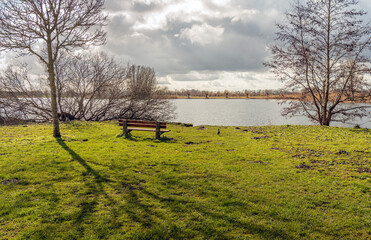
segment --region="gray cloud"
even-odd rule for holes
[[[264,71],[262,63],[268,54],[265,50],[265,46],[274,36],[274,23],[277,15],[270,16],[264,8],[269,4],[271,10],[273,5],[277,5],[276,1],[269,1],[264,4],[257,5],[255,1],[231,1],[225,13],[225,6],[220,6],[207,0],[200,12],[195,11],[192,16],[188,16],[183,10],[174,10],[175,13],[184,14],[185,18],[171,14],[171,4],[164,4],[161,9],[158,1],[139,2],[134,2],[123,14],[112,16],[108,28],[109,38],[104,48],[112,53],[126,57],[137,63],[152,66],[162,75],[177,73],[185,73],[191,71]],[[202,25],[223,29],[220,39],[214,44],[198,44],[189,39],[178,37],[183,32]],[[151,18],[155,19],[165,17],[166,21],[166,27],[159,24],[154,28],[137,28],[135,26],[152,23],[145,20]],[[211,40],[215,40],[217,36],[207,36]],[[257,13],[249,17],[249,11]],[[112,5],[115,0],[106,0]],[[201,34],[198,39],[206,39]],[[161,11],[165,15],[161,17]],[[203,29],[199,29],[200,35]],[[183,1],[173,1],[178,3]],[[265,21],[265,26],[261,23]]]
[[[270,82],[272,78],[268,77],[268,70],[261,65],[270,54],[265,47],[270,43],[274,41],[276,28],[275,24],[282,21],[284,14],[290,7],[290,1],[284,0],[264,0],[260,1],[252,0],[175,0],[171,1],[159,0],[135,0],[131,1],[113,0],[106,0],[106,7],[108,12],[112,13],[107,28],[109,39],[103,49],[122,58],[134,63],[154,67],[160,78],[165,79],[168,75],[171,80],[167,79],[166,84],[174,82],[188,82],[213,81],[215,85],[228,86],[228,82],[215,81],[220,79],[220,71],[231,72],[232,77],[255,83],[250,85],[259,88],[269,88],[269,86],[259,86]],[[366,0],[361,0],[360,8],[371,8],[370,3]],[[261,73],[260,77],[267,77],[260,81],[254,77],[257,73]],[[243,78],[238,77],[239,73],[243,73]],[[227,79],[222,81],[231,81]],[[245,75],[250,72],[249,76]]]
[[[161,83],[178,88],[189,87],[197,88],[196,84],[201,84],[206,88],[238,88],[237,84],[241,84],[245,87],[258,88],[270,88],[269,84],[275,87],[279,85],[263,66],[262,62],[271,54],[266,48],[267,44],[273,42],[275,37],[275,22],[281,22],[285,11],[290,9],[290,1],[286,0],[176,0],[133,0],[129,1],[117,0],[105,0],[105,10],[109,15],[109,22],[105,28],[108,34],[107,44],[99,48],[119,59],[137,64],[145,65],[155,68]],[[371,9],[371,2],[367,0],[361,0],[359,7],[366,10]]]
[[[208,71],[204,72],[197,72],[193,71],[186,74],[173,74],[172,76],[172,80],[177,81],[187,81],[185,82],[192,81],[214,81],[219,80],[219,74],[216,72],[212,72]]]

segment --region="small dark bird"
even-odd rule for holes
[[[218,136],[220,133],[220,129],[218,129],[217,134]]]

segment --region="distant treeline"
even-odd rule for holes
[[[250,97],[281,96],[281,97],[286,96],[298,94],[298,93],[288,91],[280,90],[255,90],[233,91],[208,91],[192,89],[193,90],[183,90],[185,89],[177,90],[169,90],[165,88],[160,88],[156,91],[155,95],[159,97],[166,98],[214,98],[246,98]],[[26,95],[30,97],[50,97],[50,94],[48,90],[42,91],[38,90],[36,91],[18,92],[14,92],[0,91],[0,97],[4,98],[17,96],[18,97],[22,97]],[[71,97],[76,96],[77,92],[71,89],[63,93],[63,97]],[[107,98],[109,97],[102,94],[101,99]]]
[[[188,90],[183,89],[179,90],[173,90],[163,89],[156,93],[163,97],[168,98],[176,99],[177,98],[231,98],[238,98],[261,97],[287,97],[291,95],[295,95],[299,93],[283,90],[272,90],[268,89],[262,90],[254,90],[232,91],[227,90],[223,91],[212,91],[198,90],[194,89]]]

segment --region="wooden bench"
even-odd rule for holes
[[[128,134],[132,131],[149,131],[156,132],[156,139],[159,139],[162,134],[166,132],[169,132],[171,130],[163,130],[166,129],[166,122],[147,121],[135,120],[123,119],[119,119],[119,126],[123,126],[123,134],[128,138]]]

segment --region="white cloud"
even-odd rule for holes
[[[144,18],[143,22],[138,22],[134,25],[133,29],[136,30],[154,30],[161,29],[165,30],[167,26],[167,20],[166,15],[158,14],[152,14],[150,15],[144,16]]]
[[[221,6],[225,6],[230,3],[230,0],[211,0],[211,2],[217,5]]]
[[[277,89],[283,87],[283,85],[280,81],[274,80],[274,76],[268,72],[258,73],[260,72],[238,72],[216,71],[192,71],[185,74],[174,74],[165,76],[159,78],[159,81],[163,83],[171,89],[193,89],[217,91],[223,91],[226,89],[230,90],[239,91],[246,89],[250,90],[269,89]]]
[[[224,39],[223,38],[224,29],[220,26],[214,27],[205,23],[201,24],[203,25],[194,25],[190,28],[186,28],[181,30],[179,35],[178,36],[182,39],[188,39],[191,43],[196,44],[203,46],[210,44],[215,44],[220,42]]]
[[[131,34],[130,37],[133,38],[139,39],[142,40],[150,40],[150,38],[146,35],[142,33],[135,32]]]
[[[167,30],[168,24],[169,21],[173,21],[180,20],[184,22],[201,21],[204,19],[201,14],[205,9],[203,2],[199,0],[182,0],[178,1],[150,0],[142,0],[141,2],[148,5],[152,4],[156,4],[162,7],[156,10],[143,13],[145,15],[138,16],[139,20],[135,24],[133,27],[134,30]]]
[[[230,18],[233,22],[242,21],[246,22],[253,19],[259,11],[253,8],[247,9],[240,6],[235,6],[231,0],[213,0],[209,1],[195,0],[180,0],[176,1],[166,0],[137,0],[132,3],[140,3],[150,7],[152,5],[159,6],[158,8],[154,8],[152,11],[142,12],[138,16],[136,12],[131,12],[137,20],[133,27],[134,31],[145,30],[167,30],[170,22],[178,21],[186,23],[199,22],[204,22],[210,19],[219,19]]]
[[[225,15],[232,18],[232,22],[236,22],[240,21],[245,22],[254,20],[254,16],[255,18],[259,12],[258,10],[254,9],[241,9],[237,11],[235,10],[231,10]]]

